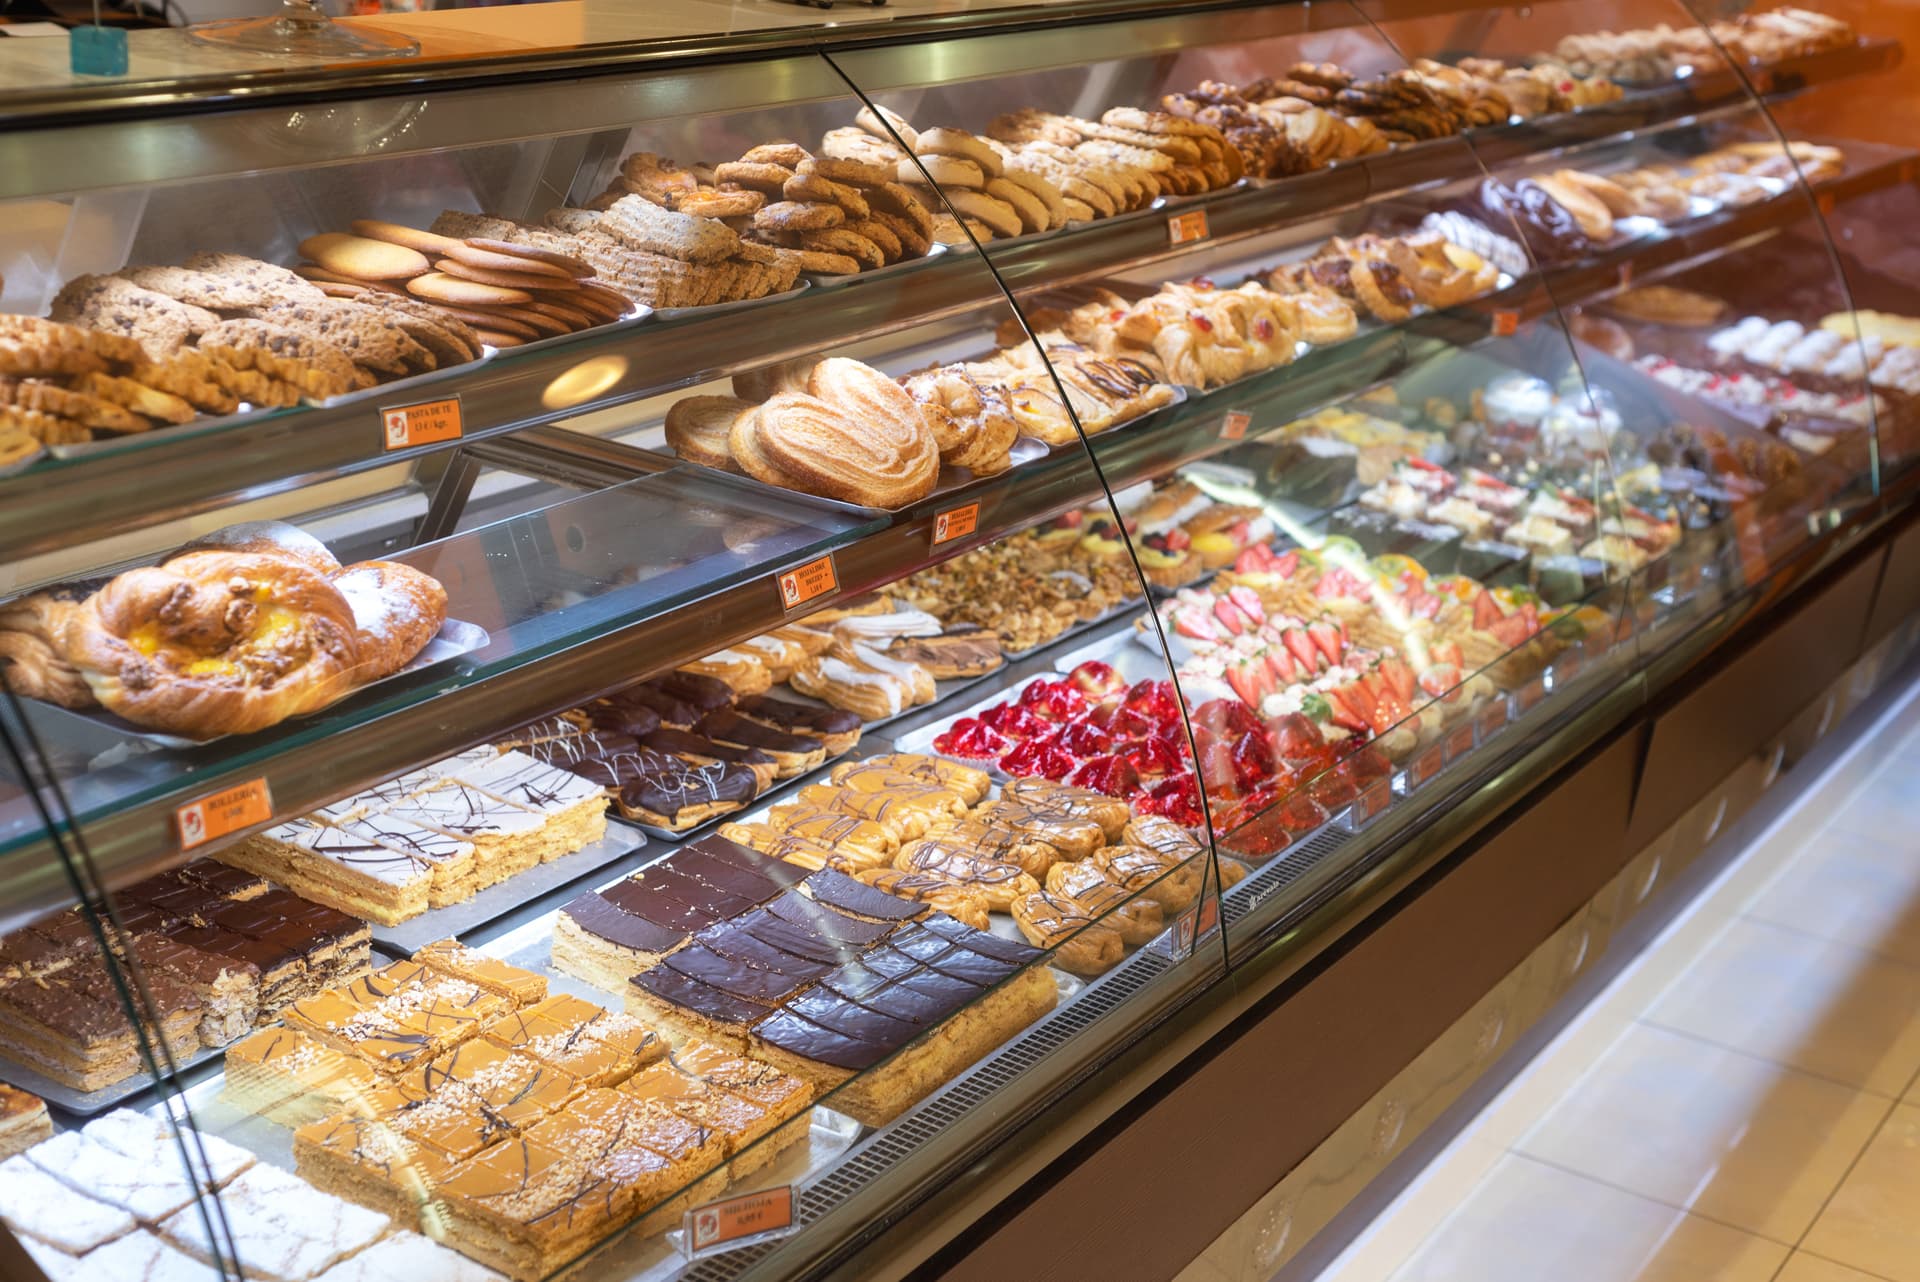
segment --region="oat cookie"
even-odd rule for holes
[[[764,231],[817,231],[838,227],[846,223],[846,212],[837,204],[778,201],[763,208],[754,216],[754,227]]]
[[[344,300],[329,299],[311,303],[281,304],[261,312],[260,318],[341,348],[356,363],[394,377],[405,373],[411,368],[431,369],[433,357],[398,325],[380,313],[379,309]]]
[[[716,182],[723,186],[731,185],[762,192],[773,198],[778,198],[786,181],[795,175],[791,167],[769,163],[740,161],[721,164],[715,168]]]
[[[879,244],[844,228],[834,228],[818,231],[803,232],[800,236],[801,247],[808,250],[846,256],[855,260],[868,270],[885,265],[885,258]]]
[[[702,189],[679,195],[672,206],[678,212],[696,216],[718,219],[750,216],[764,206],[768,198],[765,192],[741,188],[736,190]]]
[[[811,153],[799,144],[787,140],[754,146],[742,155],[741,161],[747,163],[777,165],[793,170],[811,157]]]
[[[826,179],[817,175],[797,173],[783,185],[783,194],[788,202],[833,204],[839,206],[850,219],[863,219],[869,215],[868,203],[862,194],[853,187]]]

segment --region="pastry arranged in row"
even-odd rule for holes
[[[1074,627],[1101,618],[1125,602],[1139,599],[1138,581],[1125,557],[1097,555],[1081,545],[1089,524],[1107,512],[1105,508],[1077,511],[915,573],[888,589],[904,603],[933,615],[949,628],[970,625],[991,631],[1008,654],[1022,653],[1053,640]]]
[[[253,731],[324,708],[358,687],[401,671],[437,634],[446,616],[446,592],[434,578],[398,561],[367,561],[343,567],[320,541],[291,526],[266,521],[229,527],[182,547],[155,565],[128,570],[110,579],[47,589],[0,606],[0,663],[14,692],[73,709],[101,708],[141,727],[199,739]]]
[[[213,1135],[201,1132],[184,1145],[167,1125],[139,1113],[117,1109],[0,1164],[0,1218],[50,1282],[113,1282],[133,1278],[180,1281],[217,1276],[216,1261],[247,1276],[293,1282],[365,1282],[403,1276],[423,1282],[499,1282],[499,1275],[377,1213],[347,1203]],[[210,1242],[200,1196],[218,1195],[223,1235],[218,1256]],[[184,1146],[205,1159],[204,1178],[188,1179],[180,1154]]]
[[[581,258],[545,248],[477,235],[455,236],[379,220],[355,220],[349,232],[328,232],[305,239],[298,248],[303,261],[293,270],[331,297],[368,301],[431,318],[454,333],[498,347],[514,347],[539,338],[582,331],[620,319],[632,310],[629,299],[594,278],[595,267]]]
[[[1034,951],[975,929],[925,903],[901,899],[825,866],[830,855],[879,827],[841,811],[821,813],[851,821],[843,835],[826,823],[800,823],[798,809],[776,807],[781,819],[818,836],[826,855],[807,864],[791,858],[806,849],[797,843],[782,858],[722,836],[701,838],[621,881],[567,904],[556,923],[554,965],[626,997],[629,1010],[674,1040],[693,1039],[749,1054],[809,1083],[814,1093],[833,1091],[832,1106],[874,1126],[885,1123],[1051,1008],[1057,996]],[[741,833],[777,846],[774,838],[755,829]]]
[[[1842,19],[1800,8],[1787,7],[1675,28],[1663,23],[1650,28],[1573,34],[1560,39],[1553,56],[1582,74],[1598,74],[1635,82],[1666,81],[1680,72],[1710,71],[1726,65],[1726,60],[1765,66],[1791,58],[1849,46],[1857,39],[1853,28]]]
[[[218,1048],[278,1018],[289,1004],[364,973],[370,956],[367,925],[243,871],[202,859],[115,892],[121,933],[108,931],[116,952],[111,958],[100,952],[93,923],[77,909],[38,921],[0,939],[0,1056],[79,1091],[97,1091],[145,1071],[140,1044],[109,970],[130,957],[140,964],[153,1005],[142,1031],[155,1052],[167,1051],[177,1067],[202,1048]]]
[[[229,1050],[225,1098],[241,1109],[295,1126],[292,1148],[300,1173],[316,1185],[407,1225],[431,1229],[458,1250],[523,1280],[539,1278],[635,1218],[649,1232],[724,1188],[736,1153],[779,1131],[740,1167],[758,1166],[805,1131],[779,1125],[803,1111],[812,1097],[803,1083],[710,1047],[689,1044],[676,1048],[633,1018],[567,995],[547,995],[545,979],[445,940],[354,982],[291,1006],[284,1028],[264,1030]]]

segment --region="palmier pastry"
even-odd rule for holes
[[[829,869],[853,875],[886,865],[891,855],[870,848],[848,845],[832,846],[765,823],[723,823],[718,830],[721,836],[770,856],[813,870]]]
[[[930,873],[884,867],[860,871],[854,875],[863,883],[901,898],[924,903],[977,930],[986,931],[990,925],[989,908],[985,896],[968,887],[962,886]]]
[[[1061,862],[1049,869],[1045,881],[1046,890],[1070,897],[1084,906],[1103,925],[1116,930],[1127,945],[1137,946],[1150,940],[1166,926],[1161,904],[1150,898],[1135,894],[1106,876],[1102,870],[1086,862]]]
[[[1124,958],[1124,944],[1117,931],[1096,923],[1090,909],[1071,897],[1042,889],[1015,899],[1009,911],[1025,937],[1036,946],[1050,950],[1054,964],[1074,974],[1091,977],[1104,973]]]
[[[1197,860],[1180,861],[1146,848],[1135,846],[1108,846],[1094,852],[1086,862],[1106,877],[1129,892],[1142,895],[1159,904],[1165,912],[1176,913],[1188,906],[1198,894],[1201,871]]]
[[[771,807],[766,822],[774,828],[834,849],[863,851],[881,857],[891,857],[900,849],[900,842],[893,830],[875,821],[838,810],[826,809],[808,802],[790,802]]]
[[[345,568],[332,576],[332,584],[345,598],[355,619],[360,668],[355,681],[362,684],[380,679],[404,668],[437,635],[446,619],[447,592],[438,580],[408,565],[390,561],[366,561]]]
[[[92,585],[53,588],[0,606],[0,678],[15,694],[74,709],[93,707],[96,703],[85,679],[66,657],[62,638],[67,622],[91,593]]]
[[[1126,801],[1102,793],[1041,778],[1024,778],[1011,781],[1002,790],[1003,799],[1016,801],[1039,813],[1068,819],[1092,821],[1101,828],[1106,842],[1119,841],[1132,816]]]
[[[910,842],[894,857],[894,866],[902,870],[929,873],[979,894],[993,910],[1008,911],[1015,900],[1040,889],[1038,879],[1014,865],[1001,862],[941,835]]]
[[[138,725],[198,738],[257,730],[326,705],[350,690],[359,669],[357,622],[344,595],[318,571],[289,558],[205,550],[175,558],[164,566],[128,570],[107,584],[69,617],[63,634],[68,657],[102,706]]]
[[[855,762],[836,765],[829,776],[833,783],[844,783],[867,771],[883,771],[891,775],[942,787],[955,794],[964,804],[958,813],[984,799],[991,785],[991,778],[986,771],[966,764],[926,754],[897,752],[880,754]]]
[[[812,370],[817,362],[815,358],[807,357],[776,363],[757,370],[743,372],[733,376],[732,385],[737,396],[751,403],[763,403],[778,393],[807,391]]]
[[[734,397],[712,396],[685,397],[670,407],[665,417],[664,426],[667,443],[680,458],[708,467],[739,472],[728,444],[734,421],[742,415],[754,411],[755,403]]]

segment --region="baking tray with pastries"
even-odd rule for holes
[[[91,923],[78,908],[45,917],[0,938],[0,1076],[41,1096],[70,1114],[90,1116],[148,1088],[153,1082],[142,1066],[139,1042],[109,970],[130,958],[139,964],[154,1007],[142,1020],[147,1040],[163,1043],[177,1068],[186,1069],[279,1017],[289,1004],[364,974],[371,960],[367,923],[301,896],[252,873],[204,858],[136,883],[114,894],[122,933],[113,935],[114,957],[102,954]]]
[[[228,526],[184,545],[156,562],[102,578],[45,588],[0,605],[0,669],[13,692],[53,705],[88,723],[75,733],[103,730],[166,747],[190,747],[267,728],[291,717],[310,715],[370,684],[445,661],[489,643],[485,629],[447,616],[447,594],[438,580],[400,561],[374,560],[343,566],[321,541],[292,525],[267,520]]]
[[[1578,33],[1562,37],[1550,56],[1580,75],[1603,75],[1634,84],[1667,81],[1680,74],[1716,70],[1732,62],[1763,67],[1789,59],[1851,46],[1859,39],[1853,27],[1843,19],[1801,8],[1785,7],[1764,12],[1739,14],[1702,25],[1687,23],[1678,28],[1662,23],[1649,28]]]
[[[744,645],[689,664],[508,733],[493,744],[578,777],[600,789],[614,815],[666,840],[679,840],[755,802],[760,797],[852,750],[864,728],[860,715],[835,707],[774,694],[767,662],[774,650]],[[781,655],[798,655],[798,643],[780,639]]]
[[[887,589],[896,602],[933,614],[948,629],[973,625],[996,635],[1004,658],[1014,659],[1114,616],[1140,601],[1138,580],[1122,546],[1102,532],[1111,521],[1107,507],[1076,510],[906,577]]]
[[[828,878],[837,873],[943,913],[974,929],[1025,940],[1048,951],[1051,964],[1083,979],[1098,976],[1154,937],[1197,899],[1208,856],[1191,834],[1164,817],[1139,815],[1121,798],[1035,776],[995,781],[985,769],[930,754],[890,752],[836,765],[829,778],[745,821],[724,826],[720,835]]]
[[[1577,260],[1606,248],[1730,208],[1775,198],[1805,182],[1811,185],[1837,178],[1845,171],[1845,155],[1839,147],[1799,140],[1733,142],[1689,157],[1624,168],[1581,168],[1566,166],[1509,183],[1489,176],[1452,213],[1468,215],[1494,227],[1518,227],[1534,257],[1547,265]]]
[[[553,919],[553,969],[624,998],[628,1012],[672,1040],[711,1044],[759,1060],[807,1083],[816,1103],[873,1127],[885,1124],[1048,1012],[1078,985],[1047,970],[1048,954],[1027,944],[1010,927],[990,931],[982,894],[962,883],[929,876],[900,877],[881,859],[856,875],[827,864],[834,848],[792,841],[783,848],[769,822],[742,826],[761,846],[715,834],[678,848],[668,858],[572,901]],[[864,763],[842,763],[850,777],[867,775]]]
[[[805,1081],[724,1047],[673,1038],[619,1010],[614,998],[588,999],[542,972],[445,938],[354,981],[319,992],[287,1008],[282,1022],[229,1047],[217,1097],[195,1111],[241,1119],[237,1129],[264,1154],[287,1152],[300,1177],[328,1195],[359,1204],[401,1233],[428,1233],[464,1256],[525,1282],[534,1282],[621,1229],[653,1234],[736,1180],[762,1171],[807,1135],[812,1092]]]
[[[1077,444],[1081,436],[1135,423],[1183,397],[1143,361],[1052,346],[1045,361],[1030,344],[1015,343],[982,360],[945,362],[894,379],[863,362],[837,357],[794,359],[732,376],[730,394],[684,396],[668,409],[663,426],[666,445],[681,459],[868,513],[898,510],[936,494],[950,496],[974,482]]]
[[[47,1279],[178,1282],[234,1275],[294,1282],[369,1282],[406,1276],[426,1282],[499,1282],[501,1276],[406,1226],[418,1216],[399,1217],[349,1204],[293,1174],[283,1164],[199,1127],[191,1137],[177,1134],[172,1122],[122,1108],[40,1142],[0,1168],[0,1200],[15,1241]],[[222,1237],[218,1251],[209,1242],[203,1195],[218,1196]],[[183,1141],[204,1161],[190,1180],[181,1164]]]
[[[871,730],[918,707],[938,702],[1004,666],[999,635],[975,624],[947,622],[881,593],[821,611],[688,665],[686,669],[719,676],[743,694],[762,695],[827,714],[830,709],[852,714]]]
[[[225,847],[215,856],[224,862],[277,880],[307,897],[373,923],[378,943],[403,947],[425,932],[460,933],[506,914],[526,898],[624,857],[645,843],[637,832],[608,828],[606,787],[541,760],[520,747],[524,732],[429,764]]]

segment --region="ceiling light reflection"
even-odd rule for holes
[[[604,355],[588,359],[566,370],[552,380],[543,391],[541,399],[544,407],[551,411],[576,407],[597,398],[618,384],[628,371],[629,363],[626,357],[618,355]]]

